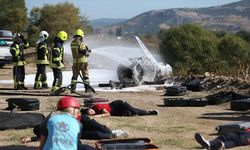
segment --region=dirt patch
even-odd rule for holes
[[[216,133],[215,127],[221,124],[242,121],[250,121],[250,116],[249,112],[237,112],[229,110],[231,104],[227,103],[221,105],[201,107],[163,107],[164,89],[160,89],[155,92],[98,92],[94,97],[102,97],[110,99],[111,101],[121,99],[125,100],[134,106],[145,109],[158,109],[160,113],[158,116],[117,117],[103,118],[95,118],[100,122],[108,126],[112,129],[122,129],[129,132],[129,137],[148,137],[152,139],[154,143],[164,150],[177,150],[196,149],[200,147],[194,140],[194,133],[198,131],[204,134],[206,138],[211,139],[215,137],[214,133]],[[228,80],[220,78],[216,78],[209,80],[210,85],[215,84],[216,86],[207,91],[207,90],[200,92],[188,92],[186,96],[205,96],[221,90],[232,90],[240,92],[240,93],[249,94],[249,82],[229,79]],[[26,136],[32,136],[32,129],[26,129],[24,130],[8,130],[0,132],[0,149],[8,148],[11,149],[36,149],[38,142],[29,143],[24,145],[20,143],[20,138]],[[12,97],[37,97],[41,103],[41,110],[35,111],[47,115],[50,111],[55,110],[56,104],[60,96],[34,96],[8,95],[0,94],[0,107],[1,111],[6,111],[4,110],[7,106],[6,99]],[[12,66],[7,66],[3,69],[0,69],[0,80],[8,79],[12,79]],[[35,73],[36,70],[35,65],[30,64],[26,66],[26,74]],[[94,146],[94,140],[82,140],[82,142]],[[31,93],[48,93],[49,90],[38,91],[30,90]],[[0,85],[0,88],[12,88],[14,85]],[[238,150],[246,150],[250,147],[239,147]],[[83,105],[83,98],[78,98],[78,99]]]

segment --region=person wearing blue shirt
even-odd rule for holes
[[[42,131],[42,134],[40,140],[40,145],[39,149],[46,150],[77,150],[78,148],[78,139],[80,132],[81,128],[80,124],[77,119],[76,119],[79,114],[79,110],[80,106],[76,98],[70,97],[64,96],[66,97],[61,98],[58,103],[57,106],[57,110],[58,112],[49,118],[47,122],[47,128]]]

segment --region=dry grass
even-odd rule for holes
[[[148,137],[163,150],[183,150],[200,148],[198,144],[195,142],[193,137],[195,132],[202,132],[207,139],[213,139],[215,136],[210,134],[216,133],[215,128],[219,124],[235,122],[235,120],[242,121],[248,117],[249,120],[249,113],[244,115],[247,117],[242,118],[241,114],[228,110],[229,104],[220,105],[218,106],[196,107],[195,108],[189,107],[162,107],[159,105],[163,105],[163,96],[164,91],[160,91],[156,92],[140,92],[136,93],[132,92],[99,92],[94,97],[102,97],[110,99],[110,101],[121,99],[125,100],[132,105],[139,108],[148,109],[158,109],[160,113],[158,116],[147,116],[125,117],[94,118],[98,121],[106,125],[112,129],[121,129],[129,132],[129,137]],[[12,130],[0,131],[0,149],[23,150],[36,149],[38,142],[34,142],[26,144],[21,144],[20,138],[26,136],[33,136],[32,129],[27,129],[23,130]],[[57,102],[60,97],[45,97],[37,96],[41,103],[41,108],[38,112],[47,115],[50,111],[54,110]],[[5,101],[8,97],[27,97],[25,96],[12,96],[0,95],[0,107],[1,111],[8,106]],[[0,79],[12,78],[9,74],[11,74],[11,69],[7,69],[0,73],[5,75]],[[93,146],[96,141],[92,140],[82,140],[82,142]],[[187,96],[198,95],[203,95],[210,94],[207,92],[197,93],[188,93]],[[12,85],[0,85],[0,88],[12,87]],[[239,147],[238,150],[246,150],[250,147]],[[78,99],[82,104],[83,99]],[[230,112],[230,114],[225,114],[225,112]],[[29,70],[34,71],[34,69],[28,69]],[[200,118],[204,116],[207,118]],[[5,73],[9,70],[9,73]]]

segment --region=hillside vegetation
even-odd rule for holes
[[[124,33],[132,34],[139,33],[149,33],[154,34],[160,31],[160,29],[168,29],[173,26],[177,26],[189,23],[195,23],[212,30],[222,30],[236,32],[240,30],[250,31],[250,26],[249,28],[250,20],[250,0],[244,0],[226,5],[204,8],[188,8],[170,9],[154,10],[143,13],[136,16],[131,19],[119,24],[104,29],[103,31],[107,32],[111,30],[115,31],[116,28],[121,27]]]

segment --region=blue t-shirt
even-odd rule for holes
[[[80,131],[80,125],[79,123],[74,117],[67,113],[60,113],[55,115],[50,118],[49,119],[47,124],[48,134],[46,141],[43,147],[43,150],[77,150],[78,142],[78,135]]]

